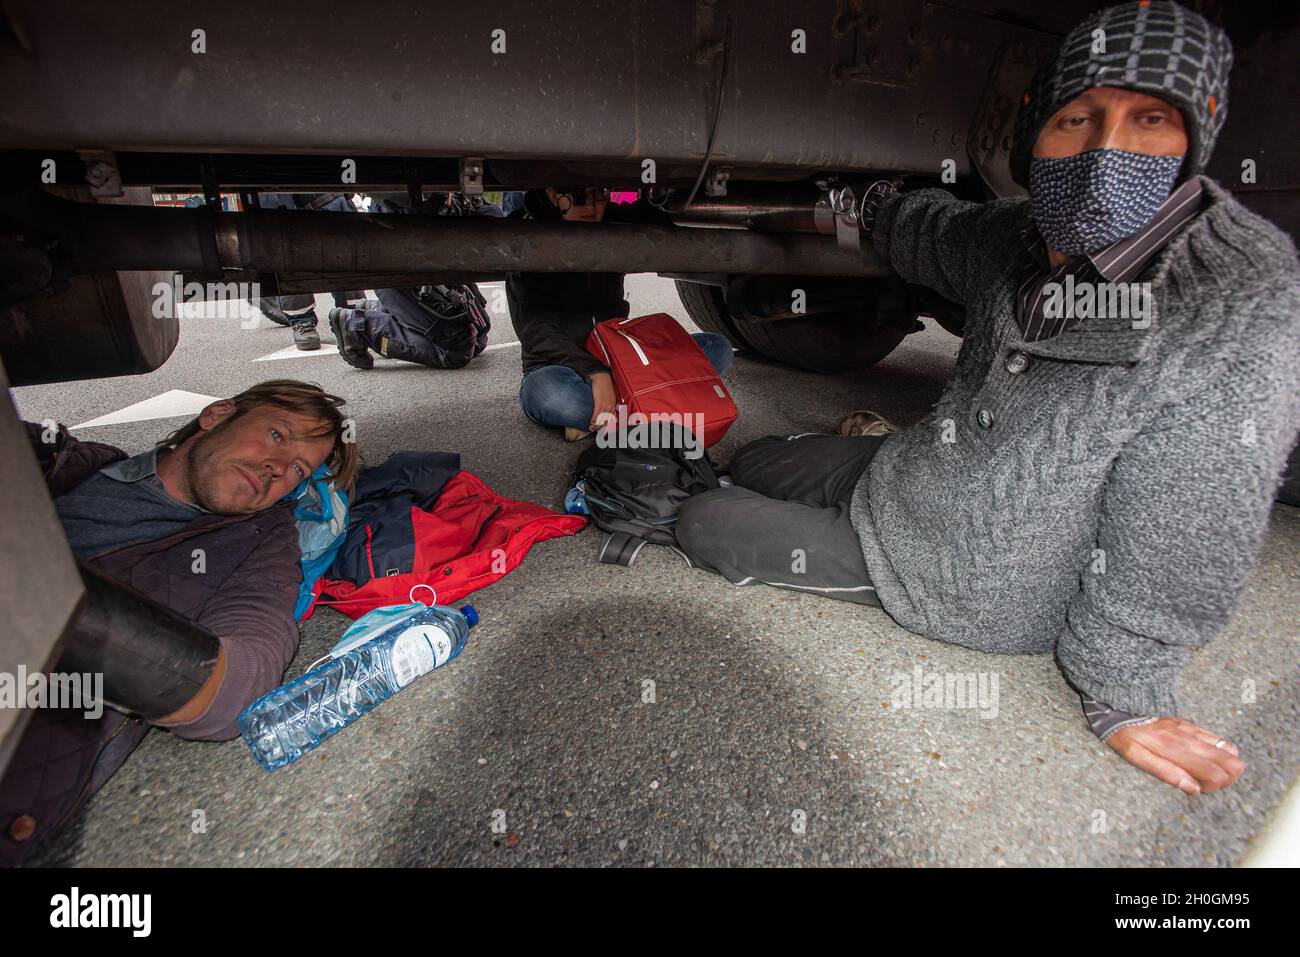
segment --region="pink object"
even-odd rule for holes
[[[610,201],[615,204],[628,204],[636,202],[638,196],[637,192],[631,191],[625,191],[621,192],[611,192],[610,197]]]

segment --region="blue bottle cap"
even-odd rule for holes
[[[479,621],[479,616],[477,610],[471,605],[466,605],[462,607],[461,612],[467,620],[469,627],[473,627],[477,625]]]

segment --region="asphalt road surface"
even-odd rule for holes
[[[1298,510],[1277,505],[1260,561],[1232,626],[1194,657],[1182,680],[1187,716],[1237,743],[1249,768],[1228,791],[1190,798],[1127,765],[1089,733],[1078,702],[1049,657],[998,657],[933,642],[903,631],[883,611],[758,586],[740,587],[686,566],[667,549],[647,547],[630,570],[596,563],[597,532],[540,544],[516,571],[471,597],[483,617],[462,654],[288,768],[267,774],[239,741],[193,744],[156,730],[37,862],[94,865],[967,865],[1228,865],[1239,861],[1300,772]],[[77,425],[175,389],[221,398],[271,376],[303,378],[349,398],[361,451],[373,463],[401,449],[457,450],[465,466],[504,494],[561,508],[579,447],[526,420],[516,404],[521,360],[507,314],[494,309],[493,348],[464,369],[445,372],[378,358],[373,372],[354,371],[333,354],[255,361],[292,345],[289,331],[266,322],[247,330],[231,319],[185,318],[179,349],[160,371],[147,375],[14,390],[22,417]],[[950,376],[958,340],[932,325],[870,371],[822,378],[742,356],[728,375],[742,415],[713,455],[722,464],[741,443],[764,434],[829,430],[845,411],[870,407],[906,425],[922,416]],[[890,705],[897,677],[917,670],[998,679],[995,709],[900,709]],[[175,417],[83,428],[78,434],[138,452],[186,419]],[[634,314],[669,311],[691,327],[668,279],[632,275],[627,281]],[[292,678],[335,642],[348,620],[326,609],[305,624]],[[329,296],[317,304],[326,342]]]

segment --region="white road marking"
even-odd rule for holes
[[[303,351],[299,350],[294,346],[290,346],[267,355],[251,360],[259,362],[330,355],[337,355],[338,349],[336,344],[323,342],[320,350]],[[503,348],[518,347],[521,342],[515,341],[490,345],[483,351],[490,351]]]
[[[1300,783],[1297,783],[1283,800],[1265,827],[1256,834],[1241,863],[1241,867],[1280,868],[1294,868],[1300,865]]]
[[[141,401],[119,410],[79,424],[72,428],[79,429],[164,418],[196,415],[213,402],[217,401],[217,397],[198,394],[182,390],[171,390],[152,398]]]
[[[299,350],[293,345],[264,356],[257,358],[251,361],[268,361],[306,357],[311,357],[327,355],[335,355],[339,352],[336,344],[322,342],[320,349],[307,351]]]

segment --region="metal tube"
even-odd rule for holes
[[[392,274],[301,273],[275,275],[276,291],[282,295],[356,290],[365,288],[378,289],[417,286],[428,284],[460,285],[467,283],[482,283],[505,280],[506,272],[488,273],[467,273],[427,272]],[[262,295],[269,295],[270,287],[269,282],[263,280]],[[198,282],[207,281],[205,277],[195,277]],[[211,281],[224,281],[219,277],[214,277]]]
[[[834,218],[825,193],[787,190],[760,193],[732,188],[725,197],[698,197],[689,207],[675,208],[671,197],[664,208],[676,223],[739,226],[761,231],[813,233],[835,235]]]
[[[84,561],[77,561],[86,588],[82,603],[67,629],[57,670],[72,673],[102,673],[105,704],[152,721],[169,715],[193,698],[210,676],[218,658],[219,642],[215,635],[141,593],[107,576]]]
[[[0,214],[23,229],[57,238],[78,272],[100,269],[169,269],[198,272],[350,273],[497,272],[509,271],[588,272],[774,273],[797,275],[889,276],[893,271],[868,248],[852,253],[821,237],[792,234],[766,234],[745,230],[621,224],[581,224],[475,218],[362,214],[323,217],[307,211],[260,210],[243,213],[224,213],[211,210],[79,204],[43,194],[0,198]]]

